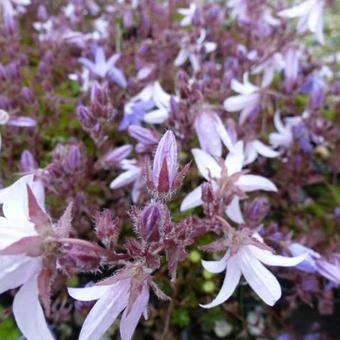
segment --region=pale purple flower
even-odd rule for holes
[[[290,117],[285,119],[285,124],[282,123],[280,112],[276,112],[274,116],[274,125],[278,132],[273,132],[269,134],[269,140],[271,145],[275,148],[289,149],[293,142],[293,130],[292,132],[293,127],[301,123],[303,118],[301,117]]]
[[[289,251],[295,256],[305,254],[306,258],[300,264],[295,267],[303,272],[310,273],[318,273],[329,280],[337,285],[340,285],[340,258],[338,254],[333,255],[333,263],[323,258],[320,253],[317,252],[310,248],[303,245],[299,243],[293,243],[288,246]]]
[[[182,41],[182,46],[174,62],[174,66],[182,66],[188,60],[189,60],[194,71],[197,72],[200,68],[200,62],[202,50],[206,53],[211,53],[217,48],[217,44],[214,42],[209,42],[205,41],[206,35],[206,31],[202,28],[200,36],[195,43],[196,44],[191,44],[186,35]]]
[[[153,165],[152,176],[153,184],[155,188],[158,192],[166,192],[170,191],[174,188],[175,178],[176,180],[178,166],[177,159],[177,145],[175,137],[172,131],[168,130],[163,136],[159,142],[156,151],[154,158]]]
[[[106,59],[104,49],[97,46],[94,50],[94,54],[95,60],[93,61],[89,59],[85,58],[80,58],[79,62],[87,68],[94,75],[101,78],[106,78],[106,77],[114,82],[118,85],[125,88],[127,86],[127,82],[125,77],[122,71],[115,66],[115,64],[121,55],[117,54],[112,55],[109,59]]]
[[[212,273],[220,273],[226,270],[226,275],[220,291],[212,302],[200,307],[211,308],[221,304],[230,298],[243,275],[246,281],[259,297],[268,305],[273,306],[280,297],[282,293],[280,285],[276,277],[263,265],[289,267],[297,265],[304,260],[305,255],[294,257],[287,257],[273,254],[270,250],[266,249],[266,244],[261,245],[262,241],[256,233],[250,236],[245,234],[243,230],[237,233],[237,237],[229,239],[237,239],[237,245],[232,240],[226,253],[219,261],[202,261],[203,268]]]
[[[235,146],[234,150],[228,154],[223,164],[219,163],[211,156],[205,152],[199,149],[193,149],[192,151],[195,161],[200,173],[207,181],[211,181],[214,189],[221,189],[227,181],[236,191],[249,192],[259,190],[272,191],[276,192],[277,190],[276,186],[268,179],[264,177],[256,175],[246,174],[242,173],[244,161],[243,142],[239,141]],[[181,211],[183,211],[202,205],[202,185],[200,185],[185,197],[181,205]],[[230,219],[237,223],[243,223],[244,221],[240,206],[240,200],[239,196],[233,194],[233,197],[229,205],[225,207],[225,212]]]
[[[53,340],[54,338],[49,329],[44,316],[43,310],[39,301],[38,281],[38,276],[42,268],[42,256],[31,257],[23,254],[17,255],[0,255],[0,293],[19,287],[21,287],[15,296],[13,303],[13,312],[17,325],[25,337],[29,340]],[[0,190],[0,201],[4,216],[0,218],[0,249],[2,250],[22,239],[28,237],[36,237],[38,234],[29,218],[27,188],[29,186],[41,208],[44,209],[44,189],[41,181],[33,179],[36,177],[32,174],[23,177],[7,188]]]
[[[112,189],[118,189],[124,187],[128,185],[133,184],[131,194],[132,200],[135,204],[138,200],[142,189],[145,185],[143,177],[143,170],[141,165],[134,159],[129,160],[125,159],[120,162],[120,168],[125,171],[118,176],[111,182],[110,187]]]
[[[131,101],[125,104],[124,107],[124,116],[119,126],[119,130],[124,130],[127,128],[131,125],[141,125],[141,123],[144,119],[144,117],[148,111],[155,107],[155,102],[154,104],[153,100],[149,100],[145,101],[140,100],[138,101]]]
[[[301,55],[301,51],[300,51],[299,47],[292,45],[285,50],[284,55],[285,64],[284,69],[284,85],[285,89],[289,92],[291,91],[294,85],[297,80],[299,72],[299,63]]]
[[[82,301],[90,301],[97,300],[97,301],[87,316],[82,327],[78,340],[92,340],[101,339],[104,334],[116,320],[121,313],[120,328],[120,335],[122,340],[131,340],[138,323],[142,315],[147,319],[147,308],[149,300],[149,286],[147,280],[140,283],[139,291],[132,291],[137,289],[131,277],[133,272],[129,275],[124,271],[119,274],[103,281],[91,287],[79,288],[68,288],[68,292],[74,299]],[[133,299],[130,298],[133,294]]]
[[[281,72],[285,65],[285,62],[283,57],[281,53],[277,52],[276,52],[268,59],[253,69],[252,74],[256,74],[263,73],[262,83],[261,86],[264,87],[269,86],[273,80],[276,73]]]
[[[257,159],[258,155],[269,158],[274,158],[279,156],[279,152],[275,151],[269,146],[257,139],[252,139],[254,140],[249,140],[243,141],[244,145],[244,160],[243,165],[249,164],[253,162]],[[224,144],[230,152],[235,152],[235,148],[238,143],[236,139],[232,137],[223,124],[220,119],[218,120],[216,129],[219,136]]]
[[[180,25],[184,27],[186,26],[190,26],[192,22],[197,6],[195,3],[191,3],[189,7],[190,8],[180,8],[177,10],[179,14],[181,14],[183,17],[180,22]]]
[[[155,124],[162,124],[167,120],[169,116],[170,104],[170,100],[171,96],[165,92],[158,81],[156,81],[149,84],[140,92],[135,96],[126,104],[124,109],[127,113],[131,112],[134,105],[139,102],[144,102],[150,104],[151,102],[154,103],[154,109],[145,114],[143,119],[146,123]]]
[[[323,13],[325,4],[325,0],[307,0],[297,5],[288,9],[283,10],[278,13],[279,16],[287,18],[299,18],[297,28],[299,32],[305,32],[309,30],[310,32],[314,33],[316,37],[320,44],[324,44],[323,27]]]
[[[27,6],[31,4],[31,0],[1,0],[0,3],[0,11],[2,14],[3,18],[3,22],[5,26],[5,28],[9,30],[9,31],[13,30],[13,29],[15,25],[14,21],[14,17],[19,13],[24,11],[24,7],[22,6]]]
[[[240,111],[239,121],[242,125],[251,114],[255,110],[259,107],[261,97],[260,92],[260,88],[250,83],[248,79],[248,75],[246,72],[243,77],[243,83],[241,83],[237,80],[233,79],[231,83],[231,88],[236,92],[240,94],[238,95],[227,98],[224,102],[224,107],[227,111],[231,112],[235,112]]]

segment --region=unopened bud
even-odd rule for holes
[[[246,206],[245,213],[246,219],[252,222],[257,222],[263,219],[267,214],[269,210],[269,203],[266,197],[259,197],[257,198],[256,198]]]
[[[138,224],[138,230],[145,241],[158,241],[160,237],[164,222],[164,209],[162,205],[158,203],[151,203],[143,209],[140,220]]]
[[[71,173],[75,172],[80,165],[81,158],[81,154],[79,148],[75,145],[76,146],[72,146],[67,156],[66,161],[65,168],[66,172]]]
[[[31,152],[27,150],[24,150],[21,155],[20,162],[20,168],[22,172],[27,172],[37,169],[37,163],[34,158]]]
[[[207,182],[206,182],[202,184],[202,201],[208,203],[210,203],[214,201],[215,197],[214,191],[212,186],[211,183]]]
[[[168,192],[173,188],[177,173],[177,146],[175,137],[172,131],[168,130],[163,136],[160,141],[157,147],[154,159],[153,166],[153,171],[152,175],[153,181],[154,186],[157,191],[163,193]]]
[[[23,87],[21,90],[21,95],[24,100],[29,104],[31,104],[33,103],[35,99],[34,95],[32,91],[29,87]]]
[[[118,219],[113,219],[113,217],[110,211],[108,210],[104,210],[103,212],[99,212],[97,213],[95,218],[96,222],[96,228],[95,226],[97,236],[103,243],[106,247],[110,248],[114,247],[117,241],[119,233]]]
[[[129,126],[128,131],[129,135],[134,138],[139,142],[145,145],[150,145],[157,144],[158,140],[158,139],[152,131],[146,128],[136,125],[133,125]]]
[[[88,108],[82,105],[81,105],[77,107],[76,113],[78,118],[82,125],[86,128],[91,128],[96,124],[96,120],[93,116]]]

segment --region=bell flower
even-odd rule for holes
[[[147,307],[149,300],[149,289],[148,276],[143,272],[143,268],[139,266],[132,266],[131,268],[123,270],[110,278],[104,280],[91,287],[77,288],[68,288],[69,294],[75,299],[81,301],[90,301],[97,300],[97,301],[87,316],[82,327],[78,340],[99,340],[119,316],[122,312],[120,323],[120,335],[122,340],[128,340],[132,339],[133,334],[142,315],[147,319]]]
[[[225,212],[230,219],[237,223],[243,223],[244,221],[240,206],[240,193],[250,192],[258,190],[273,191],[277,191],[276,187],[271,181],[264,177],[256,175],[248,174],[242,169],[244,162],[243,142],[239,141],[235,146],[234,151],[229,153],[224,162],[218,162],[211,156],[205,152],[199,149],[193,149],[192,151],[195,161],[200,173],[206,180],[211,182],[214,189],[222,191],[225,194],[229,194],[231,197],[230,203],[225,207]],[[202,185],[200,185],[185,197],[181,205],[181,212],[198,206],[203,205],[202,196]]]
[[[219,273],[226,271],[225,279],[219,292],[215,298],[211,303],[200,306],[204,308],[211,308],[223,303],[231,297],[241,279],[241,275],[243,275],[248,284],[263,301],[272,307],[280,297],[282,293],[280,285],[276,277],[263,265],[288,267],[295,266],[305,259],[305,255],[294,257],[287,257],[279,255],[275,255],[262,241],[259,235],[244,227],[241,231],[230,230],[231,234],[227,241],[229,247],[225,255],[219,261],[202,261],[202,265],[208,272],[215,273]]]
[[[178,67],[186,63],[187,60],[189,60],[194,71],[195,72],[199,71],[201,66],[200,62],[202,50],[206,53],[211,53],[217,48],[217,44],[214,42],[209,42],[205,41],[206,35],[206,31],[202,28],[200,36],[194,44],[188,41],[188,37],[184,37],[182,42],[182,46],[173,64]]]
[[[283,10],[278,13],[279,16],[286,18],[299,18],[297,26],[297,30],[302,33],[308,31],[314,33],[316,37],[320,44],[324,44],[323,27],[323,13],[325,5],[325,0],[306,0],[300,4],[288,9]]]
[[[120,162],[120,167],[125,171],[118,176],[111,182],[110,187],[112,189],[118,189],[133,183],[131,194],[132,200],[135,204],[138,201],[141,191],[145,184],[143,177],[143,171],[142,166],[138,164],[137,160],[133,159],[129,160],[125,159]]]
[[[83,65],[94,75],[101,78],[105,78],[106,77],[114,82],[118,85],[124,88],[127,86],[127,82],[123,72],[116,67],[115,64],[121,55],[117,54],[112,55],[109,59],[106,59],[104,49],[97,46],[94,51],[95,61],[85,58],[80,58],[79,62]]]
[[[261,96],[260,91],[262,89],[250,83],[248,78],[248,74],[246,72],[243,77],[243,83],[241,83],[237,80],[233,79],[231,83],[231,88],[236,92],[240,94],[227,98],[224,102],[224,107],[226,111],[235,112],[240,111],[239,123],[243,124],[250,115],[259,107],[260,103]]]

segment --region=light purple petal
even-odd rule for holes
[[[0,294],[10,289],[13,289],[23,284],[36,273],[40,271],[42,266],[40,258],[35,258],[29,257],[22,255],[6,255],[4,256],[0,256]]]
[[[225,210],[226,215],[233,221],[236,223],[240,224],[244,223],[244,221],[242,213],[240,206],[240,200],[238,196],[235,196]]]
[[[225,278],[222,286],[219,293],[216,297],[211,303],[204,305],[200,305],[201,307],[206,308],[211,308],[223,303],[232,295],[236,288],[236,287],[240,280],[241,274],[240,266],[238,262],[237,256],[233,256],[228,259],[227,264],[227,268]]]
[[[129,283],[125,280],[120,282],[118,286],[115,286],[115,289],[111,289],[106,292],[95,304],[87,316],[85,320],[80,333],[79,340],[95,340],[100,339],[103,335],[108,329],[127,305],[128,301],[128,295]]]
[[[44,316],[43,310],[40,304],[37,280],[37,276],[34,276],[25,283],[16,294],[13,303],[13,312],[17,325],[25,337],[29,340],[54,340],[54,337],[50,331]]]
[[[111,182],[110,187],[112,189],[117,189],[125,186],[132,183],[133,182],[141,175],[142,171],[141,169],[137,168],[135,168],[122,173],[122,174],[118,176]]]
[[[248,248],[249,252],[255,256],[258,260],[267,265],[273,266],[277,266],[288,267],[295,266],[297,265],[306,259],[307,255],[308,254],[304,254],[299,256],[293,257],[289,257],[278,255],[276,255],[267,250],[261,249],[255,246],[249,244]]]
[[[93,285],[95,286],[80,288],[68,288],[68,292],[71,297],[77,300],[82,301],[90,301],[97,300],[99,299],[111,289],[114,289],[114,285],[110,286],[111,285],[97,285],[99,286]]]
[[[149,299],[149,289],[147,284],[144,284],[141,292],[138,296],[133,305],[129,313],[127,309],[124,310],[121,320],[120,325],[120,334],[122,340],[131,340],[134,332],[136,328],[142,314],[143,314],[147,307]]]
[[[263,266],[260,261],[255,258],[251,253],[249,253],[246,247],[242,247],[239,251],[238,256],[240,258],[241,268],[242,273],[250,286],[265,303],[271,306],[273,306],[277,300],[281,297],[281,288],[279,283],[273,274]]]
[[[221,168],[214,158],[207,153],[199,149],[192,149],[192,153],[194,157],[197,166],[202,176],[207,180],[211,179],[212,178],[219,178],[221,175]]]
[[[23,116],[13,116],[7,121],[7,125],[19,127],[35,127],[37,124],[36,120],[32,118]]]
[[[277,192],[278,190],[274,183],[264,177],[256,175],[242,175],[235,183],[240,189],[246,192],[256,191],[257,190],[272,191]]]
[[[226,167],[228,172],[228,176],[232,175],[233,174],[242,170],[243,162],[244,164],[244,154],[243,145],[244,147],[243,141],[239,141],[234,145],[232,150],[229,153],[225,161],[225,165]]]
[[[219,273],[225,270],[227,265],[227,262],[230,256],[230,252],[228,250],[226,253],[220,260],[216,261],[208,261],[202,260],[201,263],[205,270],[212,273]]]
[[[199,187],[195,188],[192,192],[187,195],[182,202],[180,209],[180,211],[186,211],[186,210],[194,208],[203,204],[202,197],[201,199],[202,193],[202,189],[200,185]]]

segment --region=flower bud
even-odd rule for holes
[[[95,118],[87,107],[81,105],[77,107],[76,113],[79,120],[84,127],[89,129],[93,127],[96,123],[96,119]]]
[[[129,126],[128,131],[129,135],[135,139],[142,144],[147,145],[152,145],[157,144],[158,140],[154,133],[150,130],[137,125],[133,125]]]
[[[24,150],[21,155],[20,162],[20,168],[22,172],[29,172],[35,169],[37,169],[37,163],[34,158],[31,152],[27,150]]]
[[[162,205],[158,203],[151,203],[144,208],[141,214],[140,219],[138,225],[138,230],[141,235],[145,241],[157,241],[160,239],[161,231],[163,227],[164,221],[164,209]]]
[[[269,210],[269,203],[266,197],[259,197],[257,198],[256,198],[246,206],[245,213],[246,219],[252,222],[258,222],[264,218],[267,214]]]
[[[105,210],[102,212],[97,212],[95,219],[96,221],[96,226],[95,228],[97,237],[102,241],[105,246],[109,248],[113,248],[115,245],[117,241],[119,234],[119,232],[118,219],[113,219],[113,217],[110,211],[109,210]]]
[[[173,189],[177,173],[177,146],[175,137],[172,131],[168,130],[163,136],[160,141],[157,147],[154,159],[152,176],[153,182],[155,189],[159,192],[164,193],[168,192]]]
[[[79,149],[80,148],[75,145],[71,147],[67,156],[66,161],[65,168],[66,172],[70,173],[74,173],[80,166],[81,160],[81,154]]]
[[[23,87],[21,90],[21,95],[24,100],[29,104],[32,104],[35,100],[34,94],[30,88],[28,87]]]

